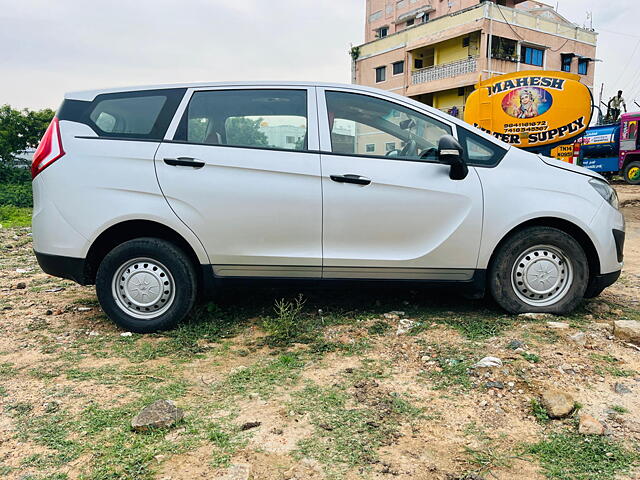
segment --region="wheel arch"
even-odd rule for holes
[[[567,220],[555,217],[539,217],[528,220],[514,227],[504,235],[494,248],[487,265],[487,270],[490,270],[500,249],[511,236],[526,228],[535,226],[552,227],[562,231],[575,239],[580,245],[584,251],[587,258],[589,269],[589,277],[600,274],[600,262],[597,250],[593,242],[586,232],[579,226]]]
[[[103,258],[114,248],[118,245],[129,240],[142,237],[152,237],[164,239],[174,244],[183,250],[188,256],[197,272],[199,284],[203,284],[203,269],[194,249],[184,237],[173,229],[161,223],[150,220],[127,220],[114,224],[98,235],[91,245],[86,255],[85,276],[87,283],[94,284],[98,267]]]

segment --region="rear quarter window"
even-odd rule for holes
[[[99,95],[91,102],[75,100],[65,100],[58,113],[58,119],[73,121],[89,125],[100,137],[113,137],[139,139],[162,140],[186,89],[161,89],[157,90],[112,93]]]

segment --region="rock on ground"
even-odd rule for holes
[[[472,366],[475,368],[487,368],[498,367],[502,366],[502,362],[500,358],[488,356],[483,358],[475,364]]]
[[[232,464],[228,469],[226,474],[222,478],[225,480],[248,480],[250,475],[251,469],[250,465],[246,464]]]
[[[586,435],[603,435],[605,431],[605,428],[598,420],[591,416],[586,414],[582,414],[579,418],[578,433]]]
[[[631,389],[630,389],[625,385],[621,383],[617,382],[614,385],[614,391],[619,394],[624,394],[631,393]]]
[[[569,329],[569,324],[563,322],[559,322],[549,321],[546,324],[548,328],[553,329]]]
[[[168,400],[158,400],[142,409],[131,422],[132,429],[136,431],[144,431],[155,428],[169,427],[176,423],[184,417],[183,411],[175,405],[174,401]]]
[[[399,324],[396,331],[396,335],[402,335],[407,333],[413,328],[416,326],[416,322],[410,319],[399,319]]]
[[[568,340],[576,344],[581,346],[585,346],[587,342],[586,334],[583,332],[577,332],[577,333],[567,336]]]
[[[619,320],[614,322],[614,336],[621,340],[640,345],[640,322],[631,320]]]
[[[525,318],[533,319],[537,320],[549,318],[553,318],[553,314],[543,313],[537,313],[530,312],[526,313],[523,313],[518,315],[518,317]]]
[[[549,389],[542,393],[541,400],[542,404],[551,418],[562,418],[568,416],[572,411],[575,403],[573,397],[567,393],[556,389]]]

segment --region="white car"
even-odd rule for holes
[[[471,294],[482,295],[486,289],[507,312],[569,313],[586,297],[595,296],[617,279],[621,270],[625,227],[615,192],[603,178],[589,170],[515,149],[446,114],[411,99],[358,85],[286,83],[209,83],[141,87],[68,93],[42,141],[32,163],[34,200],[33,223],[34,250],[44,272],[95,286],[103,311],[121,327],[136,332],[150,332],[173,327],[188,314],[199,294],[209,295],[222,280],[231,278],[385,280],[458,284]]]

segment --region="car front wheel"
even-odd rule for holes
[[[196,297],[197,283],[193,265],[183,251],[171,243],[157,238],[138,238],[121,244],[106,255],[99,266],[96,277],[96,292],[103,310],[117,325],[126,330],[138,333],[147,333],[173,328],[190,312]]]
[[[589,275],[588,263],[584,251],[575,239],[563,231],[550,227],[530,227],[517,232],[502,244],[489,270],[489,287],[492,295],[499,305],[511,313],[538,312],[563,315],[571,312],[581,301],[586,291]]]

